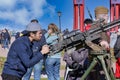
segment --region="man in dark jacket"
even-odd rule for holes
[[[37,64],[34,65],[34,67],[28,68],[27,72],[26,73],[23,77],[22,79],[25,80],[30,80],[30,78],[33,68],[34,70],[34,80],[40,80],[42,71],[43,63],[44,65],[44,60],[46,56],[45,54],[44,57],[44,58],[40,60]],[[33,48],[32,46],[33,53],[34,53],[41,50],[42,46],[46,44],[45,35],[44,37],[43,29],[42,31],[42,36],[40,40],[38,41],[34,41],[33,44]],[[33,19],[32,21],[31,19],[31,23],[38,23],[38,20],[37,19]],[[22,31],[23,35],[27,33],[24,31]]]
[[[40,58],[41,60],[43,58],[43,54],[47,54],[49,51],[49,47],[46,45],[43,46],[41,50],[42,51],[38,51],[33,55],[32,47],[33,45],[33,41],[37,41],[40,40],[40,39],[42,35],[41,29],[39,24],[37,23],[29,23],[26,28],[26,32],[27,30],[28,32],[26,36],[23,36],[15,40],[12,44],[10,49],[8,53],[7,59],[4,65],[4,67],[2,73],[2,80],[21,80],[23,76],[27,71],[27,69],[33,66],[40,61]]]

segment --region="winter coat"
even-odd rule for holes
[[[43,55],[39,52],[34,53],[34,54],[33,56],[32,45],[34,44],[32,44],[27,36],[22,36],[24,37],[21,37],[15,40],[12,44],[10,49],[8,53],[7,59],[4,65],[3,71],[2,73],[13,75],[17,76],[18,77],[22,78],[25,73],[27,72],[27,68],[29,68],[33,66],[41,60],[39,59],[43,59]]]

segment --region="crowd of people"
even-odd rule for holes
[[[44,68],[48,78],[48,80],[60,80],[60,69],[61,61],[60,63],[61,56],[61,52],[59,52],[52,54],[52,52],[50,52],[50,46],[48,45],[52,45],[57,43],[57,40],[56,40],[59,36],[58,34],[59,30],[56,24],[52,23],[49,24],[48,27],[47,31],[43,31],[39,22],[37,19],[32,19],[28,25],[27,25],[25,30],[16,34],[16,39],[12,44],[10,49],[9,50],[6,62],[4,63],[4,67],[2,73],[2,80],[30,80],[30,77],[33,70],[34,72],[34,80],[39,80],[41,79],[41,75],[43,68]],[[75,49],[68,51],[64,53],[63,59],[66,63],[70,70],[71,69],[72,69],[71,73],[65,73],[65,80],[80,80],[81,75],[84,74],[85,71],[88,67],[90,63],[89,58],[89,53],[92,49],[94,47],[90,46],[85,46],[75,51]],[[110,42],[108,37],[107,33],[103,31],[100,35],[102,36],[97,40],[90,42],[94,44],[100,44],[98,45],[102,47],[106,50],[109,51],[110,47],[110,44],[111,42],[113,47],[115,46],[115,57],[117,61],[117,72],[115,69],[115,76],[116,78],[120,78],[120,65],[119,44],[119,38],[118,36],[118,40],[112,41]],[[102,6],[98,6],[100,7],[95,8],[95,21],[99,20],[99,19],[103,18],[106,20],[101,24],[107,24],[108,20],[108,9]],[[1,32],[1,34],[0,38],[2,45],[3,43],[2,47],[7,48],[9,48],[8,44],[10,43],[10,36],[7,30],[8,29],[6,29]],[[90,25],[94,22],[90,19],[85,19],[84,23],[85,25],[85,31],[96,27],[97,26],[92,26]],[[91,75],[87,78],[85,79],[90,80],[102,80],[97,73],[98,73],[97,70],[99,70],[95,68],[95,72],[91,73],[94,75]],[[69,34],[69,30],[67,29],[63,31],[63,34]],[[118,32],[117,31],[116,35],[119,36]],[[96,68],[101,67],[97,65]]]

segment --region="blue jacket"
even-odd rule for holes
[[[56,35],[48,36],[48,33],[46,33],[45,36],[47,44],[52,45],[58,42],[56,41],[55,41],[58,37],[57,33]],[[49,57],[49,55],[46,57],[53,58],[61,58],[61,52],[57,52],[59,53],[55,53],[54,55],[50,55]]]
[[[27,72],[27,68],[29,68],[33,66],[40,61],[41,58],[42,60],[43,56],[40,52],[37,51],[33,56],[32,45],[34,44],[32,44],[27,36],[22,36],[24,37],[21,37],[15,40],[12,44],[10,49],[8,53],[7,59],[4,65],[3,71],[2,73],[13,75],[17,76],[21,78],[22,78],[25,73]]]

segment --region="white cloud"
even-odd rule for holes
[[[55,9],[56,7],[49,4],[48,5],[48,11],[50,15],[50,17],[53,17],[53,14],[56,14]]]
[[[15,17],[14,16],[13,12],[9,11],[5,12],[7,11],[0,11],[0,18],[6,20],[11,20]]]
[[[19,24],[26,25],[24,24],[28,23],[29,17],[29,12],[24,8],[13,12],[11,11],[6,11],[8,12],[3,11],[5,12],[0,11],[0,18],[4,19],[5,20],[15,21],[14,22],[15,24]]]
[[[45,4],[47,4],[45,0],[31,0],[31,8],[33,16],[38,17],[39,15],[39,17],[43,16],[44,12],[43,7],[47,5]]]
[[[16,24],[20,24],[25,25],[28,23],[29,19],[29,13],[26,8],[24,8],[19,10],[18,10],[14,12],[14,18],[13,18],[16,23]]]
[[[28,24],[29,21],[34,18],[38,18],[37,19],[42,17],[43,15],[47,13],[51,15],[53,15],[55,12],[55,7],[47,3],[46,0],[18,0],[20,1],[16,0],[0,0],[0,18],[1,20],[5,20],[9,21],[8,20],[13,22],[14,23],[16,24],[14,25],[20,25],[24,26],[24,25]],[[20,6],[17,4],[21,4]]]
[[[16,0],[0,0],[0,8],[10,9],[11,7],[11,9],[15,6]]]

